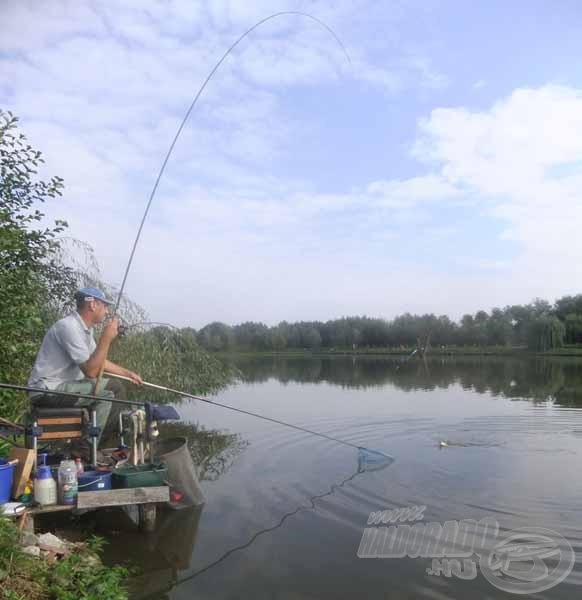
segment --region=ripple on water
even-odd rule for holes
[[[357,474],[357,450],[309,434],[266,423],[248,435],[250,444],[224,478],[213,483],[206,512],[216,516],[222,529],[213,529],[215,555],[238,544],[246,548],[226,560],[221,574],[233,578],[240,568],[239,585],[251,587],[255,596],[269,589],[270,580],[277,581],[278,589],[299,589],[295,597],[307,597],[306,591],[319,598],[353,597],[363,592],[353,582],[365,582],[366,598],[385,598],[388,589],[394,597],[454,598],[502,596],[481,577],[475,583],[443,578],[431,578],[413,561],[359,561],[355,554],[370,512],[395,508],[426,505],[425,522],[494,516],[503,531],[528,526],[552,528],[578,547],[582,546],[582,523],[579,518],[582,493],[579,455],[582,451],[582,410],[505,402],[472,392],[456,410],[443,414],[425,403],[423,411],[401,406],[392,417],[386,409],[374,419],[360,409],[353,415],[312,416],[294,423],[361,446],[391,454],[396,461],[384,470]],[[581,584],[581,574],[578,570],[569,577],[570,584]],[[470,401],[481,402],[484,414],[477,414]],[[448,446],[440,451],[439,440],[447,440]],[[196,590],[202,593],[203,583],[198,580]],[[258,583],[249,583],[249,572]],[[338,589],[331,583],[336,580],[342,584]],[[218,540],[225,536],[222,551]],[[201,566],[205,563],[204,555],[198,558]],[[412,393],[406,400],[412,406]],[[500,412],[492,415],[492,406]],[[425,402],[429,392],[419,400]],[[215,589],[208,584],[207,593]]]

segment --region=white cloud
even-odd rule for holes
[[[577,234],[582,218],[582,90],[559,86],[550,85],[534,89],[517,89],[508,97],[498,102],[488,111],[477,112],[461,108],[435,109],[420,125],[422,136],[415,148],[415,155],[440,167],[442,176],[452,184],[463,187],[479,199],[487,212],[505,224],[504,239],[515,241],[519,248],[519,257],[512,265],[512,284],[536,295],[551,297],[577,289],[582,273],[582,238]]]
[[[394,208],[410,208],[427,201],[434,202],[450,201],[460,197],[461,191],[439,175],[427,175],[411,178],[406,180],[378,181],[369,184],[367,189],[374,197],[378,206]]]
[[[443,88],[447,80],[421,52],[400,52],[395,43],[388,54],[377,39],[374,55],[368,51],[368,38],[351,38],[351,23],[367,14],[361,1],[303,3],[175,0],[142,2],[102,0],[89,4],[63,0],[42,3],[8,0],[2,6],[4,56],[0,60],[0,102],[22,117],[22,128],[47,159],[46,171],[66,178],[66,196],[48,208],[51,215],[69,220],[72,234],[94,245],[107,278],[118,284],[152,183],[184,111],[212,65],[244,29],[269,12],[298,5],[325,19],[344,40],[355,65],[347,70],[343,54],[329,34],[314,23],[300,18],[274,20],[242,44],[209,86],[177,145],[150,215],[127,289],[150,309],[154,318],[201,325],[208,320],[323,318],[355,311],[387,315],[410,307],[430,289],[436,310],[447,311],[445,277],[391,257],[392,247],[412,228],[426,227],[433,237],[454,235],[455,228],[431,224],[432,209],[467,202],[466,189],[482,194],[486,183],[503,171],[507,193],[516,188],[501,159],[492,115],[443,109],[434,111],[423,127],[424,144],[417,149],[424,159],[435,161],[426,174],[401,178],[385,178],[333,192],[318,189],[317,183],[273,176],[269,167],[290,158],[291,144],[310,144],[310,122],[285,105],[286,96],[296,86],[364,86],[389,94]],[[489,171],[481,181],[479,168],[481,126],[492,139],[484,160]],[[496,203],[491,209],[510,224],[522,205]],[[575,192],[573,178],[559,183]],[[519,236],[517,228],[508,228],[507,236]],[[521,169],[529,174],[531,165],[525,161]]]

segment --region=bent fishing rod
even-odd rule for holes
[[[236,412],[257,418],[329,440],[350,447],[359,451],[380,455],[392,461],[393,457],[377,450],[372,450],[332,436],[283,421],[238,408],[185,392],[171,388],[143,381],[141,385],[154,389],[193,399]],[[41,393],[45,395],[64,396],[74,398],[84,398],[96,401],[112,402],[126,405],[141,406],[146,405],[142,402],[137,402],[126,400],[122,400],[89,394],[84,394],[65,392],[12,384],[0,383],[0,388],[15,390],[20,391]],[[132,382],[128,377],[105,372],[106,377],[114,377],[125,381]]]
[[[165,156],[150,194],[133,244],[114,308],[113,317],[117,314],[129,273],[145,222],[160,182],[175,146],[193,110],[205,88],[228,56],[249,34],[270,20],[286,16],[297,16],[310,19],[325,29],[335,40],[345,55],[350,66],[352,66],[351,59],[343,43],[334,31],[323,21],[308,13],[297,11],[283,11],[272,14],[256,23],[242,34],[225,52],[209,73],[195,95],[180,124]],[[93,390],[93,394],[97,395],[103,373],[103,367],[97,376]]]

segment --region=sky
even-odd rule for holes
[[[464,313],[580,292],[582,244],[582,6],[575,0],[501,2],[356,0],[329,1],[153,0],[0,0],[0,107],[19,116],[21,129],[46,158],[41,176],[58,175],[65,179],[64,196],[43,206],[48,219],[65,219],[70,225],[67,235],[91,244],[106,282],[119,285],[149,195],[171,141],[197,90],[229,45],[256,22],[278,11],[305,11],[332,29],[349,55],[323,25],[302,15],[285,15],[267,21],[242,41],[219,68],[200,98],[175,147],[148,216],[125,289],[157,321],[198,328],[210,322],[325,320],[353,314],[390,319],[403,312],[447,314],[456,320]]]

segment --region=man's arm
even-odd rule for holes
[[[97,378],[102,367],[107,362],[106,359],[110,345],[113,340],[118,334],[119,322],[117,318],[113,318],[104,328],[96,348],[87,361],[79,365],[80,368],[85,376],[89,378]]]
[[[86,362],[79,365],[85,376],[89,378],[97,378],[102,367],[107,371],[113,374],[121,375],[129,378],[134,384],[139,385],[143,383],[141,377],[137,374],[110,361],[106,358],[111,343],[118,334],[119,321],[116,317],[108,322],[103,331],[100,339],[95,350]]]
[[[133,383],[140,386],[143,382],[139,375],[127,369],[108,360],[105,360],[105,365],[104,370],[109,373],[123,376],[129,378]]]

